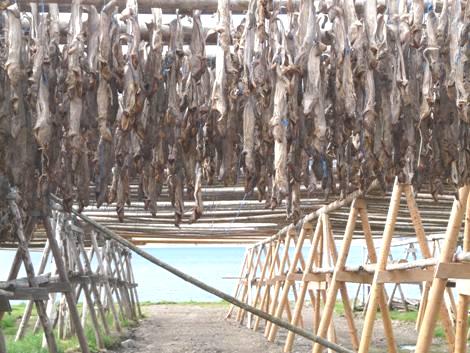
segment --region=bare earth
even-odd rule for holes
[[[145,307],[146,319],[142,320],[140,326],[132,330],[131,337],[135,342],[135,347],[125,349],[121,348],[118,353],[243,353],[283,353],[283,344],[285,342],[286,330],[280,329],[276,343],[270,343],[263,337],[264,327],[263,323],[258,333],[236,323],[234,319],[224,320],[228,307],[221,305],[154,305]],[[400,352],[409,352],[416,340],[416,335],[413,323],[394,322],[394,333],[400,348]],[[381,322],[377,321],[375,327],[372,346],[369,352],[386,352],[386,345]],[[343,317],[335,317],[335,324],[336,332],[339,343],[351,348],[347,325]],[[311,343],[300,337],[296,337],[293,353],[311,352]],[[432,352],[447,352],[446,348],[441,340],[436,340]],[[306,328],[310,328],[309,309],[303,314]],[[357,321],[359,334],[362,326],[362,321],[358,316]],[[407,344],[412,346],[407,348]]]

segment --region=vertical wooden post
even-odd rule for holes
[[[383,324],[388,346],[395,346],[395,340],[394,338],[392,324],[387,304],[386,291],[382,286],[382,290],[378,294],[377,300],[382,316]],[[365,206],[365,201],[364,203],[364,207],[360,208],[359,212],[363,231],[370,263],[377,263],[377,257],[372,235],[372,233],[368,219],[368,215]],[[365,305],[364,309],[367,307]]]
[[[273,252],[273,248],[272,244],[267,244],[267,250],[264,261],[261,271],[260,276],[257,283],[256,288],[253,304],[254,307],[258,307],[259,295],[260,297],[262,287],[266,277],[266,273],[269,265],[271,261],[271,257]]]
[[[379,272],[385,270],[388,259],[396,221],[400,205],[400,200],[403,187],[397,180],[395,180],[390,203],[386,222],[381,244],[382,245],[377,263],[371,288],[371,292],[368,305],[359,349],[359,353],[364,353],[368,352],[371,342],[373,329],[379,298],[382,294],[385,286],[381,283],[378,283],[378,276]],[[397,352],[395,344],[388,341],[388,352]],[[393,335],[393,331],[385,333],[388,334]],[[386,310],[386,313],[388,310],[388,306]]]
[[[313,305],[313,316],[312,320],[313,332],[316,333],[318,331],[321,319],[321,304],[323,292],[323,288],[319,285],[315,291],[315,295]],[[314,260],[314,264],[315,268],[323,268],[323,251],[324,247],[325,239],[326,238],[324,233],[323,220],[321,221],[322,227],[322,231],[319,235],[319,243],[317,249],[316,255]],[[329,281],[326,277],[325,286],[328,286],[327,282]]]
[[[117,287],[119,293],[121,297],[123,306],[126,313],[127,318],[132,320],[134,319],[133,314],[131,308],[130,299],[127,291],[122,285],[118,284]],[[116,245],[113,240],[110,244],[110,253],[111,259],[114,264],[115,269],[117,278],[120,283],[123,283],[124,279],[121,273],[121,268],[120,270],[119,262],[116,255]]]
[[[131,281],[130,276],[127,265],[128,261],[129,251],[119,246],[121,256],[119,256],[119,260],[123,275],[124,281],[124,287],[130,300],[131,311],[133,319],[137,321],[137,313],[136,309],[137,307],[133,289],[130,285]]]
[[[100,349],[105,348],[103,339],[99,328],[99,324],[94,305],[90,291],[90,287],[88,286],[88,282],[92,282],[88,278],[82,282],[82,287],[85,298],[87,305],[87,309],[89,312],[92,324],[96,339],[97,344]],[[80,251],[79,240],[73,239],[73,246],[70,247],[71,252],[71,256],[75,259],[79,273],[84,277],[86,276],[86,273],[81,262],[76,246],[77,246]],[[71,236],[70,232],[68,235]]]
[[[284,251],[279,268],[279,276],[283,276],[285,267],[289,254],[290,243],[292,239],[292,232],[289,230],[286,237]],[[274,315],[277,305],[279,293],[282,285],[283,280],[278,279],[275,284],[272,302],[269,311],[270,315]],[[264,335],[266,337],[268,337],[272,324],[271,322],[267,322]]]
[[[241,296],[240,300],[243,302],[246,302],[246,297],[248,292],[250,276],[254,266],[253,265],[253,260],[255,255],[258,251],[258,247],[254,247],[249,250],[250,251],[248,260],[247,265],[247,269],[244,280],[242,290]],[[241,323],[242,321],[244,310],[240,308],[238,308],[237,316],[236,320]]]
[[[346,285],[344,282],[341,282],[339,288],[340,294],[343,302],[344,312],[348,326],[351,338],[352,344],[354,349],[357,350],[359,346],[357,331],[354,320],[353,312],[351,306]],[[330,251],[330,255],[334,265],[336,264],[338,256],[333,234],[328,215],[323,213],[323,233],[327,238],[328,248]]]
[[[123,286],[121,286],[125,295],[126,300],[129,308],[132,320],[137,320],[137,313],[135,312],[134,299],[132,293],[127,286],[128,281],[122,258],[125,257],[128,250],[123,248],[117,243],[115,243],[115,248],[120,256],[115,257],[115,253],[112,254],[117,262],[117,267],[119,270],[121,279],[123,282]]]
[[[284,311],[286,305],[289,305],[288,300],[289,293],[291,286],[295,285],[295,280],[289,279],[289,275],[294,275],[296,272],[298,262],[302,251],[305,238],[311,234],[312,228],[311,224],[307,223],[304,223],[298,237],[295,249],[294,256],[290,264],[286,279],[283,288],[280,300],[275,312],[275,317],[281,318]],[[269,333],[268,339],[270,342],[274,342],[278,330],[278,326],[273,324]]]
[[[468,321],[468,313],[469,297],[463,294],[459,294],[458,301],[458,305],[456,321],[455,348],[454,353],[467,353],[467,343]],[[469,193],[467,200],[465,218],[464,234],[463,241],[463,252],[470,252],[470,195]]]
[[[278,261],[281,242],[278,238],[276,241],[275,248],[270,260],[270,266],[269,273],[268,277],[266,281],[264,293],[260,306],[261,310],[268,311],[270,306],[269,298],[271,289],[271,285],[270,281],[274,278],[275,274],[275,268]],[[260,318],[261,317],[257,316],[254,323],[253,330],[255,331],[259,328]]]
[[[134,294],[135,300],[137,307],[139,317],[143,317],[143,313],[142,312],[138,295],[138,291],[137,291],[135,279],[132,264],[132,254],[130,251],[128,254],[127,261],[128,275],[132,286],[132,290]]]
[[[238,282],[233,296],[238,299],[239,292],[242,285],[243,280],[243,276],[247,263],[249,253],[250,249],[246,249],[244,254],[244,258],[242,266],[240,272],[239,276],[239,280]],[[226,319],[230,318],[235,307],[233,304],[231,304],[227,313],[225,317]]]
[[[436,324],[437,315],[442,303],[443,296],[446,288],[447,279],[441,278],[434,278],[430,289],[429,302],[424,313],[423,320],[418,336],[416,348],[416,353],[424,353],[429,351]],[[464,214],[470,187],[469,184],[459,188],[458,199],[454,200],[452,210],[446,232],[444,245],[440,255],[439,262],[451,262],[454,251],[456,247],[459,231]]]
[[[292,325],[298,325],[305,299],[308,288],[308,274],[311,272],[316,256],[318,244],[321,237],[322,229],[322,222],[321,218],[318,218],[314,233],[311,242],[311,246],[307,260],[306,265],[305,263],[299,294],[295,305],[294,312],[291,322]],[[287,337],[284,347],[284,352],[291,352],[295,334],[291,331],[289,331]]]
[[[96,305],[101,318],[102,324],[106,335],[110,335],[110,332],[106,316],[96,284],[96,281],[92,278],[90,278],[90,288],[95,300]],[[79,234],[78,237],[78,252],[79,250],[78,258],[81,252],[84,263],[84,269],[86,274],[91,277],[93,273],[90,262],[83,244],[83,235]],[[80,259],[77,263],[81,263]]]
[[[330,325],[333,312],[340,283],[337,279],[337,274],[344,269],[353,237],[357,215],[358,215],[357,200],[355,200],[352,204],[347,223],[341,250],[337,261],[335,267],[329,288],[328,287],[327,295],[322,318],[321,318],[319,327],[316,334],[321,337],[326,337],[328,329]],[[322,346],[316,343],[313,347],[313,353],[319,353],[322,351]]]
[[[120,315],[123,319],[127,318],[126,314],[123,308],[124,304],[122,302],[117,284],[114,277],[112,268],[111,263],[112,265],[111,254],[112,250],[111,245],[111,241],[106,239],[105,248],[102,256],[105,263],[105,267],[106,273],[109,278],[113,278],[112,286],[112,290],[113,290],[116,297],[116,300]]]
[[[252,285],[253,281],[256,277],[258,269],[261,259],[263,252],[265,252],[265,248],[264,244],[263,244],[258,247],[257,248],[257,254],[255,262],[251,272],[249,274],[247,281],[247,296],[245,302],[251,305],[253,304],[251,302],[252,298]],[[247,327],[250,328],[251,323],[252,315],[251,313],[248,313]],[[247,311],[243,311],[241,316],[240,323],[241,324],[243,324],[244,319],[246,312]]]
[[[101,255],[100,254],[95,232],[91,232],[91,242],[96,254],[97,261],[98,263],[99,273],[105,277],[104,287],[105,289],[105,295],[107,296],[109,307],[113,317],[115,327],[117,332],[121,332],[121,327],[119,322],[119,318],[115,307],[113,301],[111,290],[109,283],[109,279],[106,272]]]

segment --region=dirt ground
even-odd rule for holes
[[[276,343],[270,343],[263,337],[264,325],[257,333],[236,323],[234,319],[224,320],[228,307],[221,305],[154,305],[145,307],[146,317],[137,328],[133,329],[130,334],[132,347],[119,349],[118,353],[244,353],[282,353],[286,335],[286,330],[280,329]],[[395,337],[400,347],[400,352],[411,352],[416,339],[416,333],[413,323],[399,322],[394,322]],[[336,334],[339,343],[351,348],[347,324],[343,317],[335,317],[335,324]],[[386,352],[386,343],[381,323],[377,321],[374,330],[373,343],[369,352]],[[311,352],[311,343],[300,337],[296,337],[293,353]],[[442,340],[436,339],[432,352],[446,352],[447,350]],[[311,323],[309,310],[304,311],[304,324],[307,330]],[[359,316],[356,321],[360,332],[362,325],[362,320]]]

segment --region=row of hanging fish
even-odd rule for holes
[[[191,15],[192,29],[189,47],[185,47],[180,13],[169,24],[170,41],[164,42],[162,10],[152,8],[152,21],[146,24],[146,40],[142,37],[137,0],[128,0],[125,9],[119,9],[116,0],[110,0],[99,10],[74,0],[64,46],[57,5],[49,4],[46,12],[31,3],[31,13],[20,13],[16,3],[0,2],[0,172],[21,191],[24,209],[35,209],[38,200],[49,191],[61,196],[68,209],[76,201],[81,210],[89,205],[90,190],[94,190],[98,207],[104,203],[115,204],[119,220],[124,220],[126,205],[130,205],[130,184],[138,179],[140,197],[151,214],[155,215],[162,188],[166,184],[175,212],[175,225],[183,222],[185,197],[195,199],[190,223],[203,216],[202,186],[219,181],[232,186],[243,176],[247,196],[256,191],[258,199],[273,209],[285,201],[289,220],[296,221],[301,215],[301,184],[311,192],[320,186],[326,196],[337,193],[342,197],[355,189],[366,189],[376,178],[385,190],[395,177],[418,188],[427,183],[436,198],[447,184],[459,185],[470,182],[470,8],[459,1],[439,1],[439,8],[423,0],[365,1],[360,8],[351,0],[301,0],[297,8],[291,1],[284,10],[271,0],[251,0],[241,23],[235,26],[229,0],[218,0],[215,59],[206,54],[208,30],[202,27],[201,14],[196,8]]]

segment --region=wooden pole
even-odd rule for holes
[[[386,293],[383,287],[377,299],[382,317],[383,324],[388,346],[393,346],[395,341],[394,334],[393,336],[392,320],[390,317],[390,313],[388,309],[387,302],[387,298]],[[375,250],[374,242],[372,238],[372,232],[370,228],[369,219],[366,208],[360,208],[359,213],[361,218],[362,228],[366,242],[368,257],[371,263],[377,263],[377,254]],[[363,308],[366,310],[366,307]]]
[[[344,269],[351,244],[355,227],[356,219],[358,214],[357,201],[356,199],[351,206],[341,250],[338,258],[328,291],[323,313],[317,333],[318,337],[325,337],[331,322],[337,295],[340,284],[337,277],[339,272]],[[321,353],[322,347],[318,344],[314,344],[313,349],[313,353]]]
[[[269,248],[266,252],[265,258],[262,267],[261,271],[260,276],[256,285],[255,295],[253,301],[252,306],[257,307],[262,287],[263,287],[263,283],[266,277],[267,268],[268,268],[273,250],[273,248],[272,244],[263,245],[263,246]]]
[[[251,272],[247,280],[247,298],[246,302],[249,303],[254,306],[252,302],[252,292],[253,282],[257,275],[258,268],[260,265],[261,260],[262,256],[265,251],[265,245],[261,245],[257,250],[257,254],[255,263]],[[247,327],[251,329],[252,314],[248,312]],[[245,315],[246,312],[244,311],[241,318],[240,322],[242,325]]]
[[[132,290],[133,290],[136,303],[139,316],[139,317],[143,317],[143,313],[142,312],[137,289],[134,284],[136,284],[133,270],[131,257],[131,253],[129,251],[127,259],[127,263],[131,284],[133,285]]]
[[[282,275],[285,271],[285,267],[289,254],[290,243],[292,239],[292,232],[290,231],[287,235],[285,242],[284,252],[281,261],[278,274]],[[275,312],[278,302],[279,293],[282,285],[282,281],[278,280],[275,284],[274,289],[273,298],[270,309],[269,308],[269,313],[274,316]],[[268,322],[265,329],[264,336],[268,337],[272,326],[272,322]]]
[[[73,322],[73,326],[77,336],[82,353],[90,353],[87,342],[82,325],[81,326],[78,310],[77,311],[75,296],[73,291],[65,293],[68,308],[71,320]],[[51,249],[55,262],[60,281],[66,283],[70,283],[68,277],[58,244],[52,231],[50,223],[47,217],[43,217],[43,222],[50,245]],[[48,212],[44,213],[48,215]]]
[[[117,332],[121,332],[121,327],[119,322],[119,318],[114,304],[110,286],[109,283],[109,279],[106,273],[105,266],[104,268],[102,257],[101,257],[95,232],[94,231],[90,234],[92,245],[95,251],[98,264],[99,271],[98,273],[102,274],[106,279],[104,283],[105,290],[105,294],[107,298],[109,307],[113,317],[114,323],[115,328]]]
[[[238,298],[239,292],[242,285],[243,280],[243,276],[247,263],[249,251],[249,249],[246,249],[244,254],[244,258],[242,266],[240,271],[239,278],[236,288],[234,292],[234,297]],[[231,304],[227,313],[225,317],[226,319],[230,318],[235,307],[235,305]]]
[[[297,265],[299,261],[303,247],[304,241],[307,235],[309,237],[312,230],[311,224],[305,224],[302,228],[298,237],[294,253],[294,256],[290,264],[287,276],[294,275],[297,269]],[[275,317],[281,318],[284,311],[286,305],[288,305],[288,299],[289,293],[291,286],[295,285],[295,280],[287,279],[285,280],[280,300],[275,312]],[[272,325],[269,334],[268,339],[270,342],[274,342],[278,329],[277,325]]]
[[[83,291],[87,305],[87,309],[90,315],[91,320],[93,329],[98,347],[101,349],[105,348],[104,343],[100,329],[99,324],[94,305],[90,289],[93,285],[88,285],[89,279],[87,282],[83,282],[82,285]],[[70,247],[71,251],[71,255],[75,260],[79,272],[84,278],[86,275],[86,273],[81,262],[78,252],[80,249],[77,239],[73,239],[73,246]],[[77,251],[76,245],[78,247],[78,251]],[[71,236],[70,232],[68,235]]]
[[[350,334],[353,347],[356,351],[358,349],[359,345],[357,330],[355,325],[353,312],[349,298],[347,289],[346,284],[343,282],[341,282],[339,288],[343,304],[344,312],[348,326]],[[330,255],[333,262],[333,267],[337,261],[338,255],[334,239],[332,228],[331,228],[328,215],[324,214],[323,217],[323,234],[325,234],[327,238],[328,247],[330,251]]]
[[[246,303],[246,297],[248,290],[249,284],[249,280],[253,266],[253,259],[255,255],[258,251],[258,248],[254,248],[249,250],[249,256],[247,264],[247,269],[245,277],[245,280],[242,285],[241,300]],[[238,310],[236,320],[240,323],[241,323],[243,315],[243,310],[242,308],[238,308]]]
[[[91,277],[90,282],[91,295],[93,294],[95,301],[96,306],[100,315],[103,327],[106,335],[110,335],[110,330],[107,321],[106,314],[104,310],[98,290],[96,285],[96,281]],[[78,256],[82,255],[84,268],[85,273],[89,275],[93,275],[91,264],[84,247],[82,235],[78,235]]]
[[[275,245],[275,249],[271,258],[270,264],[270,268],[268,277],[268,281],[273,279],[275,275],[275,268],[279,258],[279,253],[281,242],[280,238],[279,240],[274,240]],[[269,295],[270,297],[271,284],[267,282],[264,286],[264,293],[260,307],[261,310],[268,312],[270,306]],[[253,330],[255,331],[259,328],[260,317],[258,316],[255,320]]]
[[[26,330],[26,328],[30,319],[34,301],[30,300],[27,304],[25,308],[24,312],[15,337],[15,342],[16,342],[23,338]],[[38,270],[38,275],[43,274],[48,260],[50,251],[49,243],[47,240],[46,242],[41,260]]]
[[[384,286],[382,283],[378,283],[378,276],[380,272],[386,269],[388,259],[395,226],[396,220],[400,205],[400,198],[404,187],[395,180],[390,204],[381,245],[382,245],[371,287],[371,291],[360,342],[359,353],[364,353],[368,352],[371,342],[374,323],[376,315],[377,306],[384,290]],[[387,341],[388,352],[397,352],[395,342]],[[386,334],[393,338],[393,332],[390,328],[386,328]],[[385,302],[384,313],[388,313],[388,308]]]
[[[443,296],[446,288],[447,279],[441,278],[434,278],[431,287],[429,297],[429,301],[424,314],[422,324],[418,336],[416,348],[416,353],[424,353],[429,351],[436,324],[437,315],[442,303]],[[456,246],[461,224],[465,209],[470,187],[468,184],[459,189],[458,195],[458,199],[454,200],[451,214],[446,232],[444,245],[440,255],[439,262],[446,263],[452,261],[452,257]]]
[[[469,297],[463,294],[459,294],[458,300],[458,304],[456,322],[455,347],[454,353],[467,353],[467,344],[468,322],[468,313]],[[463,243],[463,252],[470,252],[470,193],[467,197],[464,232]]]
[[[422,222],[421,216],[414,195],[413,189],[411,185],[404,185],[404,191],[406,198],[408,207],[413,225],[416,233],[416,237],[422,254],[424,258],[431,258],[433,257],[429,246]],[[441,305],[440,312],[440,316],[448,343],[452,346],[456,342],[452,325],[452,320],[445,306],[446,305]],[[419,312],[423,314],[427,301],[431,283],[426,281],[422,297],[425,300],[422,300],[423,310],[421,310],[421,305]],[[417,328],[421,327],[420,326],[422,315],[418,315],[417,322]]]
[[[312,240],[310,249],[306,264],[304,268],[304,272],[302,278],[299,295],[296,302],[292,319],[291,324],[295,326],[298,324],[304,304],[309,282],[307,278],[308,275],[311,270],[315,260],[318,246],[323,228],[322,227],[322,221],[320,217],[317,222]],[[295,334],[295,333],[289,330],[287,337],[284,347],[284,352],[291,352]]]

